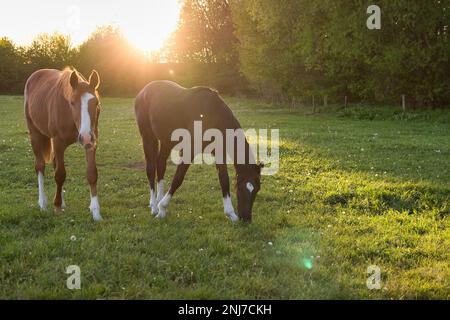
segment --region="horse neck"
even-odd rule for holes
[[[54,97],[50,100],[52,101],[49,105],[49,116],[52,120],[49,122],[55,131],[58,127],[67,126],[76,126],[73,118],[71,109],[70,104],[70,96],[71,92],[69,88],[62,83],[58,83],[53,89],[54,91],[52,95]]]
[[[67,119],[72,117],[72,114],[70,108],[70,99],[64,91],[60,90],[57,92],[56,99],[56,103],[53,103],[51,112],[55,114],[58,118],[59,119]]]
[[[238,159],[237,152],[234,152],[234,156],[233,163],[237,174],[241,174],[245,172],[247,172],[251,165],[256,165],[256,162],[255,157],[253,153],[247,140],[246,138],[245,141],[245,162],[244,164],[240,164],[238,163]]]
[[[70,98],[72,91],[69,82],[69,72],[65,70],[61,72],[60,77],[52,89],[52,94],[54,98],[55,103],[53,103],[53,108],[52,112],[57,114],[62,113],[66,113],[68,109],[64,108],[65,106],[70,107]],[[64,116],[67,117],[67,115]]]

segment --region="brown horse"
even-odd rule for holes
[[[147,175],[150,186],[150,206],[153,214],[162,219],[166,216],[166,209],[175,192],[179,188],[192,161],[197,154],[205,152],[206,143],[202,142],[200,149],[195,147],[195,142],[190,143],[194,148],[189,151],[190,159],[179,164],[167,194],[164,194],[164,177],[167,160],[172,150],[179,143],[172,139],[173,133],[180,129],[190,133],[190,137],[195,136],[195,123],[202,122],[202,131],[214,130],[222,137],[226,136],[227,131],[243,130],[231,111],[215,90],[203,87],[188,89],[184,88],[173,82],[167,81],[154,81],[147,85],[138,95],[135,102],[135,112],[138,125],[143,142]],[[235,148],[232,157],[225,147],[228,143],[222,140],[223,149],[218,159],[217,150],[212,151],[216,158],[216,166],[222,191],[224,210],[225,214],[235,223],[240,218],[247,222],[252,220],[252,208],[256,195],[260,188],[260,181],[262,165],[256,163],[248,143],[242,133],[244,148],[240,148],[241,154],[236,148],[236,141],[231,142]],[[238,206],[238,217],[235,213],[231,202],[229,180],[226,157],[228,154],[232,160],[236,171],[236,190]],[[155,172],[157,176],[157,195],[155,191]],[[240,162],[237,158],[242,155],[244,160]]]
[[[54,199],[54,208],[57,213],[62,211],[65,206],[62,190],[66,175],[64,164],[64,152],[68,146],[78,141],[85,149],[87,165],[87,179],[90,186],[91,198],[90,207],[94,220],[101,220],[100,209],[97,194],[96,146],[98,134],[98,122],[100,111],[100,102],[97,90],[100,82],[98,73],[93,70],[87,82],[80,73],[75,70],[66,69],[62,71],[58,70],[43,69],[35,72],[27,80],[24,93],[25,101],[25,115],[33,152],[35,156],[35,169],[38,177],[39,197],[39,205],[42,210],[47,210],[47,201],[44,189],[44,176],[45,164],[52,162],[55,169],[56,193]]]

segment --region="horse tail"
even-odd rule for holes
[[[54,160],[53,140],[50,138],[45,136],[37,129],[32,120],[30,114],[28,97],[29,87],[29,83],[32,76],[30,76],[25,85],[24,92],[24,111],[30,136],[34,135],[38,139],[38,143],[40,151],[43,157],[46,164],[51,164]],[[32,143],[33,145],[33,138]]]
[[[149,99],[147,92],[147,90],[142,90],[137,96],[135,100],[135,115],[138,126],[142,134],[142,128],[147,127],[151,128],[151,124],[149,120],[149,111],[147,107]]]
[[[44,144],[43,149],[44,155],[45,163],[48,164],[52,163],[54,160],[54,156],[53,139],[48,138],[50,139],[46,139],[45,146]]]

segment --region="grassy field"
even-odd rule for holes
[[[244,99],[227,99],[244,127],[279,128],[281,140],[281,166],[278,175],[265,177],[254,208],[254,223],[233,225],[224,217],[220,189],[214,166],[192,166],[183,185],[169,207],[169,217],[161,222],[153,219],[148,208],[148,185],[143,166],[143,154],[134,116],[132,99],[103,99],[98,155],[100,203],[104,221],[95,224],[88,210],[89,198],[83,150],[77,146],[70,147],[66,155],[67,175],[65,186],[65,199],[68,206],[63,215],[55,216],[52,211],[40,213],[37,203],[37,182],[23,114],[22,97],[1,96],[0,105],[0,298],[163,298],[336,299],[419,299],[450,298],[450,113],[441,111],[402,114],[396,110],[357,108],[310,115],[302,110],[293,111]],[[81,266],[82,290],[67,290],[65,269],[70,265]],[[367,290],[367,267],[377,265],[381,271],[381,290]],[[46,190],[50,201],[54,194],[53,168],[46,166]],[[174,166],[169,165],[167,181],[173,176]]]

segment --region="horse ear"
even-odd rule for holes
[[[70,84],[72,88],[72,89],[76,90],[78,86],[79,81],[78,76],[76,72],[77,71],[73,71],[71,74],[70,79]]]
[[[264,163],[260,162],[258,162],[258,164],[254,167],[254,171],[258,174],[260,175],[262,170],[264,167]]]
[[[266,165],[262,162],[260,162],[258,166],[259,166],[259,168],[260,174],[262,170],[265,166]]]
[[[89,84],[93,89],[97,90],[100,84],[100,78],[98,72],[95,70],[93,70],[89,78]]]

